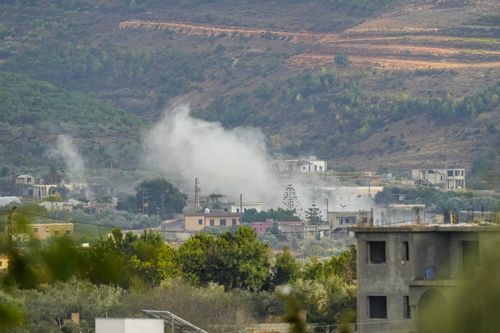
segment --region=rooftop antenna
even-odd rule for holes
[[[244,213],[243,212],[243,206],[242,208],[243,204],[243,195],[244,194],[240,193],[240,214]]]
[[[195,212],[199,210],[199,178],[195,178],[195,189],[194,206],[194,210]]]

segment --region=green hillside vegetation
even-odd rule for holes
[[[25,76],[0,71],[0,134],[2,138],[0,164],[7,165],[29,165],[48,166],[53,158],[48,152],[55,147],[55,142],[59,134],[68,134],[85,145],[83,150],[86,157],[98,166],[109,159],[119,162],[127,161],[127,165],[133,165],[134,147],[138,146],[138,136],[140,131],[144,126],[144,122],[138,118],[80,93],[70,92],[60,89],[46,82],[32,80]]]
[[[107,46],[99,48],[71,43],[64,44],[46,45],[25,52],[4,65],[4,70],[26,74],[33,78],[50,82],[58,86],[98,96],[102,100],[111,102],[118,106],[126,108],[137,113],[146,113],[164,106],[168,98],[185,93],[192,89],[194,83],[204,80],[204,71],[217,61],[209,53],[187,54],[174,50],[165,49],[158,51],[139,50],[135,51],[120,50],[113,46]],[[129,103],[122,103],[126,99]]]
[[[500,81],[464,98],[454,98],[449,95],[443,95],[430,98],[388,96],[373,94],[370,90],[367,76],[362,75],[352,78],[341,77],[335,68],[323,68],[319,71],[308,71],[298,78],[288,80],[275,85],[263,84],[251,94],[240,94],[227,99],[218,98],[207,108],[196,113],[200,117],[212,121],[220,121],[225,127],[248,125],[266,128],[278,128],[279,132],[286,133],[285,127],[301,124],[310,135],[298,139],[295,132],[292,137],[284,135],[280,141],[280,149],[292,155],[297,155],[304,151],[314,151],[322,156],[332,158],[337,154],[348,154],[352,148],[348,145],[360,142],[388,123],[403,119],[408,119],[424,114],[438,123],[450,122],[457,123],[476,118],[483,112],[498,112],[500,104]],[[416,71],[405,75],[400,73],[399,80],[430,75],[425,71]],[[389,141],[387,150],[405,149],[405,147]],[[284,120],[278,126],[278,117]],[[453,75],[452,71],[441,75]]]

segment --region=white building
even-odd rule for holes
[[[307,159],[301,159],[281,160],[273,161],[273,167],[277,173],[322,173],[327,171],[327,162],[323,160],[319,160],[314,157]]]
[[[35,184],[35,179],[33,176],[29,175],[21,175],[16,178],[16,184],[21,185],[31,185]]]
[[[95,318],[95,332],[98,333],[164,333],[164,319],[143,319],[121,318]]]
[[[419,184],[428,185],[433,185],[441,188],[446,191],[457,189],[465,189],[465,169],[459,168],[447,168],[443,169],[412,169],[412,179],[415,183]]]
[[[250,209],[254,209],[258,212],[261,212],[263,203],[259,202],[252,203],[250,202],[244,202],[240,205],[239,203],[227,203],[221,204],[222,209],[227,212],[234,213],[240,213],[240,212],[244,213],[248,210]]]

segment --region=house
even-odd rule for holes
[[[0,272],[5,271],[7,270],[9,265],[10,259],[7,255],[0,254]]]
[[[194,232],[199,231],[208,226],[213,227],[224,227],[237,226],[241,225],[241,221],[242,213],[233,213],[222,210],[216,209],[212,210],[208,209],[208,208],[201,212],[184,212],[184,226],[186,231]]]
[[[59,211],[66,212],[70,212],[73,210],[73,206],[71,203],[65,202],[60,202],[44,201],[38,205],[46,209],[47,211],[52,212]]]
[[[286,235],[292,235],[304,238],[304,230],[306,223],[307,222],[299,221],[278,221],[278,227],[281,232],[282,233]]]
[[[430,185],[435,186],[447,191],[458,189],[465,189],[465,169],[461,168],[446,168],[442,169],[412,169],[411,174],[412,180],[419,185]]]
[[[262,222],[253,222],[249,224],[250,228],[251,226],[257,234],[263,234],[267,232],[272,228],[273,224],[273,220],[271,219],[267,219],[266,221]]]
[[[30,175],[20,175],[16,177],[16,185],[34,185],[35,183],[35,177],[34,177]]]
[[[51,237],[64,236],[72,236],[74,233],[74,223],[38,223],[36,224],[27,224],[28,233],[37,239],[41,240],[45,240]]]
[[[344,227],[353,226],[360,223],[361,219],[367,216],[369,212],[360,210],[358,211],[331,211],[327,212],[327,221],[330,226],[333,230]]]
[[[359,333],[380,332],[412,331],[415,323],[411,319],[415,318],[429,299],[446,302],[452,291],[474,276],[485,252],[491,246],[499,247],[500,226],[483,226],[459,224],[444,224],[440,225],[367,226],[360,225],[348,229],[356,234],[357,242],[357,316]]]
[[[323,160],[319,160],[315,157],[311,157],[308,159],[301,159],[279,160],[273,161],[272,164],[275,172],[280,174],[303,173],[323,173],[327,171],[327,162]]]
[[[256,203],[249,202],[235,203],[229,202],[231,203],[223,203],[222,202],[221,207],[224,211],[234,213],[240,213],[240,212],[244,213],[248,210],[250,209],[254,209],[258,212],[261,212],[263,203],[261,202],[254,202]]]

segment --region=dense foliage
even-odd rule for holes
[[[124,200],[119,202],[119,209],[127,210],[132,213],[141,213],[150,216],[157,215],[163,219],[170,217],[176,213],[181,213],[183,208],[186,206],[187,195],[180,192],[178,188],[163,178],[158,178],[142,181],[136,188],[136,194],[131,196]]]
[[[318,71],[308,71],[298,78],[273,86],[269,85],[260,87],[255,92],[255,96],[240,94],[228,100],[219,98],[206,108],[195,113],[200,117],[213,121],[220,121],[225,127],[232,127],[243,124],[267,128],[274,128],[277,117],[286,117],[281,120],[293,126],[300,123],[311,132],[316,134],[300,139],[288,135],[274,136],[276,147],[293,155],[306,151],[313,151],[323,156],[335,157],[339,154],[347,154],[351,149],[350,145],[360,142],[390,122],[426,115],[438,123],[463,121],[477,118],[482,113],[496,111],[500,104],[500,81],[462,99],[456,99],[447,95],[425,99],[418,97],[381,96],[370,92],[363,74],[353,78],[340,77],[336,68],[323,68]],[[380,148],[380,152],[404,150],[408,145],[403,141],[389,140]],[[273,96],[266,99],[269,107],[275,109],[272,113],[260,106],[256,101],[263,101],[257,96]],[[416,77],[430,75],[425,71],[417,71],[406,75]],[[402,77],[406,74],[396,74]],[[287,86],[286,91],[281,88]],[[445,75],[453,73],[441,73]]]
[[[26,165],[49,166],[56,163],[54,151],[58,135],[63,134],[69,134],[79,141],[87,143],[81,150],[88,161],[96,166],[108,165],[110,160],[117,164],[133,166],[136,152],[138,132],[143,125],[142,121],[134,116],[102,103],[82,94],[70,92],[60,89],[46,82],[32,80],[25,76],[6,72],[0,72],[0,135],[2,139],[2,144],[0,148],[0,163],[4,165]]]
[[[87,328],[92,326],[93,318],[109,311],[125,316],[135,315],[145,308],[159,307],[168,300],[169,309],[203,325],[216,324],[193,312],[187,312],[183,305],[192,295],[199,300],[189,300],[189,309],[210,299],[215,304],[236,304],[248,310],[248,317],[255,317],[282,314],[283,306],[274,288],[287,283],[292,285],[293,295],[308,312],[312,321],[334,323],[340,314],[354,309],[355,249],[350,248],[339,256],[323,261],[314,259],[302,269],[286,248],[274,257],[266,244],[260,243],[252,229],[243,227],[234,233],[226,232],[217,236],[201,233],[191,238],[176,250],[163,242],[158,234],[146,231],[143,235],[125,234],[116,229],[107,237],[91,242],[89,247],[81,247],[73,240],[67,237],[54,239],[41,243],[37,241],[14,244],[3,244],[2,248],[11,258],[8,272],[0,278],[7,294],[0,293],[5,309],[0,314],[0,318],[9,318],[9,325],[19,325],[23,318],[21,308],[25,315],[25,325],[20,332],[26,329],[33,332],[65,332],[72,327]],[[183,289],[187,296],[173,299],[165,296],[172,294],[177,287]],[[80,312],[81,322],[79,326],[68,320],[72,312]]]
[[[204,72],[211,56],[207,54],[185,54],[178,51],[165,49],[160,51],[128,51],[109,46],[99,48],[73,43],[66,44],[44,45],[21,54],[3,66],[5,70],[26,74],[33,78],[49,82],[67,89],[80,91],[96,95],[104,100],[137,113],[144,113],[163,106],[169,98],[190,91],[193,83],[204,80]],[[124,95],[124,88],[130,91]],[[124,102],[129,99],[129,103]]]

